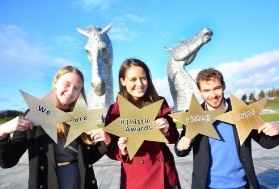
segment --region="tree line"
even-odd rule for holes
[[[23,115],[24,113],[20,111],[14,110],[2,110],[4,111],[0,111],[0,118],[14,117]]]
[[[246,94],[244,94],[242,95],[241,100],[245,102],[248,100],[248,101],[253,102],[258,100],[265,99],[279,101],[279,88],[276,89],[269,90],[265,90],[267,91],[261,90],[256,96],[255,92],[251,92],[248,97]]]

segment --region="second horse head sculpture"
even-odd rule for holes
[[[204,101],[197,87],[196,83],[193,79],[188,73],[185,69],[185,65],[186,66],[192,63],[201,47],[210,41],[213,33],[210,29],[206,28],[202,28],[197,34],[185,41],[181,41],[173,48],[167,48],[167,50],[171,51],[167,66],[168,78],[170,90],[173,99],[174,105],[174,111],[184,111],[189,109],[192,94],[194,93],[200,103]]]

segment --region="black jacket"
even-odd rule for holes
[[[245,171],[246,179],[251,187],[254,189],[261,189],[255,173],[252,157],[251,143],[251,139],[255,140],[260,145],[265,148],[269,149],[275,147],[279,144],[279,136],[270,137],[262,133],[258,134],[256,130],[252,130],[250,134],[241,146],[240,143],[236,127],[233,127],[233,130],[239,159]],[[182,151],[177,151],[177,144],[174,146],[177,156],[183,157],[188,155],[193,148],[193,162],[192,185],[192,189],[205,189],[206,185],[209,168],[210,162],[210,158],[209,137],[199,134],[194,139],[189,148],[189,149]],[[228,111],[232,110],[231,104],[229,100],[226,100],[228,104]],[[180,137],[181,138],[185,135],[185,127],[184,125]],[[203,102],[202,106],[203,108],[205,104]]]
[[[55,144],[53,141],[45,132],[40,126],[37,126],[32,129],[34,130],[24,131],[16,131],[10,141],[6,141],[4,140],[0,141],[0,166],[3,168],[9,168],[14,166],[18,163],[20,158],[25,152],[28,148],[29,162],[29,182],[28,180],[29,189],[45,188],[54,189],[59,189],[56,171],[55,151]],[[78,161],[80,173],[80,189],[98,189],[97,183],[93,169],[92,164],[99,160],[107,151],[107,149],[103,142],[99,142],[95,145],[85,145],[79,137],[78,140]]]

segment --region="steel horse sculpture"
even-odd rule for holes
[[[185,65],[186,66],[192,63],[201,47],[210,41],[213,33],[210,29],[206,28],[202,28],[197,34],[185,41],[181,41],[173,48],[165,48],[171,52],[169,57],[167,66],[168,78],[169,85],[174,104],[174,112],[188,110],[190,103],[192,94],[194,93],[200,103],[204,101],[199,91],[193,78],[189,75],[185,69]]]
[[[92,71],[92,77],[91,84],[87,101],[88,101],[88,107],[94,109],[107,108],[114,102],[113,87],[112,63],[113,57],[112,45],[110,39],[107,34],[111,28],[112,24],[109,24],[103,29],[93,26],[89,26],[87,31],[77,28],[78,32],[89,39],[85,47],[85,51],[87,52],[89,61]]]

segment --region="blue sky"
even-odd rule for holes
[[[173,104],[168,85],[167,76],[167,64],[170,53],[162,47],[173,47],[181,40],[185,40],[196,34],[203,27],[210,28],[214,33],[211,41],[203,46],[193,63],[185,68],[195,79],[195,74],[201,69],[212,67],[216,68],[224,73],[227,88],[225,92],[227,97],[231,92],[240,98],[244,94],[257,93],[261,90],[267,90],[279,87],[279,2],[275,0],[263,1],[258,0],[204,1],[199,0],[193,1],[178,0],[174,1],[160,0],[136,1],[112,0],[50,0],[46,1],[16,0],[0,0],[0,84],[2,88],[0,95],[0,110],[26,110],[27,106],[19,91],[20,89],[38,98],[42,97],[50,90],[53,77],[59,68],[66,65],[76,66],[82,70],[85,76],[86,89],[88,93],[91,76],[90,66],[84,49],[87,39],[78,33],[76,28],[86,29],[89,24],[103,28],[112,22],[112,27],[108,34],[112,42],[113,50],[113,72],[115,97],[118,90],[117,76],[119,67],[123,60],[131,57],[141,59],[149,65],[155,86],[159,94],[166,97],[170,105]]]

